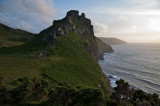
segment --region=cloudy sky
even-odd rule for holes
[[[160,0],[0,0],[0,22],[14,28],[18,28],[26,30],[31,32],[38,33],[45,28],[52,25],[53,20],[61,19],[65,16],[67,11],[72,10],[78,10],[82,12],[86,13],[86,17],[90,18],[94,27],[96,36],[107,37],[116,37],[128,41],[126,42],[137,43],[135,42],[142,43],[160,43]]]

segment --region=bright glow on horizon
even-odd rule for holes
[[[97,23],[99,22],[99,24],[95,24],[93,22],[95,29],[95,35],[99,37],[115,37],[126,41],[129,43],[160,43],[160,8],[156,6],[160,5],[160,2],[157,2],[157,0],[152,1],[152,2],[154,5],[148,5],[142,6],[142,5],[152,3],[151,2],[150,0],[144,1],[142,0],[141,3],[142,3],[141,7],[140,5],[136,7],[126,9],[122,8],[111,8],[97,7],[94,9],[97,13],[98,15],[98,12],[100,9],[105,11],[100,11],[99,14],[106,14],[107,19],[101,18],[103,17],[97,17],[99,18]],[[99,28],[103,26],[97,26],[100,25],[103,23],[104,28]],[[106,34],[106,30],[102,30],[105,28],[107,28],[107,32]],[[97,21],[97,19],[94,20]],[[99,30],[96,29],[101,29]]]

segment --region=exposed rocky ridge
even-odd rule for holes
[[[80,16],[79,13],[79,11],[73,10],[72,10],[68,12],[67,13],[66,17],[61,20],[55,20],[53,23],[53,25],[46,29],[39,33],[41,34],[39,35],[43,35],[43,41],[46,41],[50,44],[48,45],[53,45],[56,39],[56,37],[61,36],[66,36],[73,32],[82,36],[82,38],[87,39],[90,44],[84,43],[84,48],[94,59],[98,60],[103,58],[103,54],[106,52],[111,52],[113,51],[109,44],[108,45],[102,42],[94,36],[93,25],[91,25],[91,20],[85,17],[85,15],[83,12]]]

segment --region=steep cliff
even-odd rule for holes
[[[80,16],[79,13],[79,11],[73,10],[72,10],[68,12],[67,13],[66,17],[61,20],[56,20],[54,21],[52,26],[46,29],[41,32],[40,31],[40,35],[44,35],[43,40],[48,42],[51,45],[55,43],[56,37],[61,36],[67,36],[71,34],[72,33],[74,33],[78,35],[82,35],[80,37],[84,40],[83,45],[84,45],[84,49],[94,58],[97,60],[103,58],[103,54],[106,52],[111,52],[113,51],[109,44],[108,45],[102,42],[94,36],[93,25],[91,25],[91,23],[90,19],[86,18],[84,13],[83,12]]]

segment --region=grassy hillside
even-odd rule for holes
[[[97,104],[105,104],[105,99],[107,99],[110,91],[110,84],[108,79],[103,73],[100,68],[96,60],[103,56],[104,51],[110,50],[110,46],[104,46],[102,42],[94,37],[92,32],[94,31],[89,29],[81,24],[76,23],[78,25],[76,29],[82,25],[85,29],[85,33],[78,33],[74,30],[69,30],[66,36],[56,36],[56,39],[50,39],[48,36],[47,41],[43,39],[53,30],[58,30],[53,25],[53,29],[48,29],[33,38],[29,39],[31,34],[26,32],[22,33],[15,30],[10,29],[9,33],[4,31],[4,33],[0,36],[3,38],[2,42],[12,41],[20,41],[24,43],[21,45],[0,48],[0,97],[0,104],[42,104],[44,103],[50,105],[64,105],[68,104],[72,105]],[[22,40],[20,36],[22,34],[28,40]],[[56,25],[58,29],[61,25]],[[66,27],[70,29],[70,25]],[[15,39],[13,39],[15,35]]]
[[[89,19],[86,19],[83,13],[80,17],[77,11],[70,11],[64,19],[57,21],[50,27],[40,33],[36,36],[32,38],[31,34],[27,32],[24,32],[24,38],[27,40],[22,40],[21,35],[23,31],[17,32],[17,30],[11,29],[5,26],[6,28],[11,30],[10,33],[3,31],[5,33],[1,35],[2,39],[5,35],[3,42],[10,41],[20,41],[24,43],[20,45],[1,47],[0,50],[0,105],[29,105],[66,106],[103,106],[107,105],[111,106],[122,105],[130,106],[138,104],[159,104],[159,97],[155,94],[151,95],[139,90],[134,90],[130,88],[128,83],[122,80],[115,82],[119,85],[113,89],[116,91],[111,94],[110,89],[111,91],[110,84],[108,78],[104,75],[99,66],[97,60],[103,58],[103,53],[107,51],[110,52],[112,51],[111,47],[102,42],[94,36],[93,27]],[[15,39],[11,40],[15,35]],[[30,35],[25,35],[26,33]]]
[[[80,37],[82,36],[72,33],[67,36],[63,37],[58,37],[56,41],[55,48],[48,50],[48,53],[40,58],[37,58],[37,56],[42,49],[46,47],[46,43],[42,41],[40,42],[36,39],[31,42],[31,41],[28,43],[21,46],[16,47],[2,48],[0,50],[0,60],[1,58],[0,65],[0,75],[1,75],[3,79],[3,83],[7,88],[8,89],[12,89],[18,86],[18,84],[13,82],[15,82],[20,78],[26,77],[30,79],[36,78],[45,79],[53,81],[55,87],[62,86],[66,82],[68,83],[66,87],[74,89],[81,88],[85,89],[83,88],[101,89],[104,95],[105,93],[105,95],[109,92],[108,90],[110,87],[108,80],[102,72],[96,61],[92,58],[91,58],[87,52],[83,50],[83,44],[86,40]],[[75,40],[75,42],[72,41]]]
[[[34,38],[35,36],[35,35],[25,31],[18,29],[14,29],[0,23],[0,47],[8,47],[21,45],[30,40]]]
[[[21,77],[26,77],[33,78],[38,76],[39,77],[46,77],[50,79],[56,80],[56,82],[62,84],[67,81],[68,81],[70,86],[81,85],[96,87],[100,84],[101,84],[100,79],[103,75],[104,74],[100,75],[102,73],[100,69],[100,68],[95,60],[91,58],[87,52],[83,50],[83,43],[86,42],[84,38],[83,40],[80,35],[77,35],[73,33],[69,35],[64,37],[58,37],[56,41],[55,48],[49,49],[47,54],[41,57],[42,58],[37,58],[38,54],[48,45],[45,42],[36,40],[38,39],[38,38],[28,43],[21,46],[14,47],[2,48],[0,50],[0,60],[1,58],[0,65],[4,67],[0,67],[0,74],[4,79],[5,84],[13,85],[11,83],[11,82]],[[75,42],[72,41],[74,40]]]

